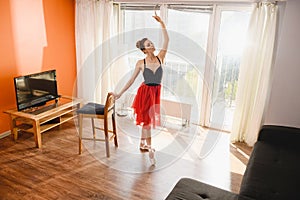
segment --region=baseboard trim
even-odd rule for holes
[[[0,134],[0,139],[4,138],[12,134],[11,133],[10,131],[7,131]]]

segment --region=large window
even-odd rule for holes
[[[169,5],[163,8],[162,13],[167,13],[164,17],[169,32],[170,40],[169,50],[165,61],[163,83],[162,99],[170,100],[175,102],[182,103],[191,104],[192,110],[197,110],[197,112],[191,112],[190,122],[200,124],[200,112],[207,112],[201,116],[205,117],[203,125],[228,130],[230,131],[235,105],[235,97],[237,86],[240,61],[247,29],[250,13],[246,7],[234,9],[226,9],[215,6],[197,6]],[[159,27],[156,21],[152,18],[155,10],[159,15],[159,8],[153,5],[147,6],[128,6],[121,6],[123,21],[122,28],[125,33],[125,40],[128,44],[135,46],[135,42],[143,37],[147,37],[154,41],[155,45],[159,46],[161,39]],[[126,55],[130,68],[134,69],[137,59],[141,59],[145,56],[138,49],[134,49]],[[199,63],[191,61],[188,56],[183,56],[180,52],[181,49],[186,49],[186,44],[195,44],[198,48],[190,49],[192,54],[198,54],[201,59]],[[209,87],[210,92],[203,92],[204,84],[204,71],[209,73],[213,79],[213,83]],[[214,115],[218,115],[220,106],[224,110],[225,115],[221,126],[214,122]],[[210,58],[214,66],[207,64],[206,58]],[[177,42],[183,37],[186,42]],[[211,103],[202,105],[203,100]],[[136,91],[138,84],[131,89]],[[195,98],[198,103],[196,104],[192,103]],[[200,108],[206,105],[206,109]]]

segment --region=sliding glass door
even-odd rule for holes
[[[219,21],[218,25],[215,29],[217,43],[214,44],[215,52],[214,59],[215,66],[212,72],[213,80],[211,91],[212,96],[211,96],[209,117],[207,115],[209,122],[207,126],[218,129],[229,131],[231,130],[236,103],[236,94],[238,82],[240,63],[244,47],[250,15],[248,8],[231,8],[221,7],[216,10],[216,21]]]

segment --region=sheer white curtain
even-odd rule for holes
[[[237,105],[234,117],[231,138],[233,142],[238,141],[246,142],[248,145],[252,146],[256,141],[258,132],[261,126],[267,96],[269,88],[269,80],[270,80],[275,38],[277,18],[277,5],[270,3],[258,3],[253,9],[253,11],[249,26],[247,44],[241,63],[237,95]]]
[[[113,12],[113,5],[112,1],[98,0],[76,0],[76,18],[75,23],[76,33],[76,45],[77,67],[77,96],[87,101],[104,102],[107,92],[111,91],[112,89],[111,79],[108,67],[110,63],[111,59],[110,53],[111,51],[109,39],[112,35],[114,31],[114,25],[115,27]]]

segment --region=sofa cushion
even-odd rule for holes
[[[268,200],[295,199],[299,196],[298,185],[300,178],[300,146],[292,145],[288,146],[285,140],[281,146],[279,142],[277,139],[271,142],[268,140],[264,140],[256,142],[247,166],[240,189],[240,196],[252,198],[258,200]],[[292,136],[289,140],[293,140]],[[300,141],[298,141],[299,145]]]
[[[202,199],[209,200],[236,200],[237,198],[237,194],[232,193],[228,191],[212,186],[198,181],[193,179],[187,178],[181,178],[177,183],[171,192],[167,197],[166,200],[204,200]]]

